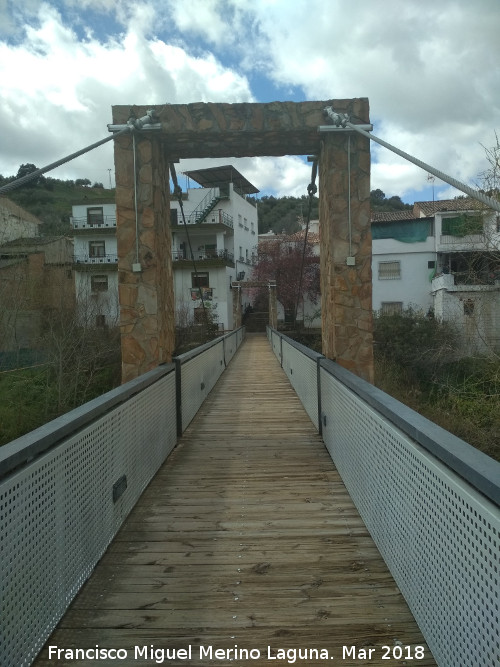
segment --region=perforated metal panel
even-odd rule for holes
[[[172,372],[10,476],[0,482],[0,607],[1,611],[0,664],[4,667],[16,667],[30,664],[103,553],[116,532],[144,489],[176,443],[175,374]],[[123,493],[114,503],[113,486],[121,477]]]
[[[225,369],[223,343],[221,338],[219,342],[195,357],[181,365],[181,396],[182,428],[183,432],[192,420],[207,396]]]
[[[226,367],[234,356],[238,348],[241,343],[241,337],[242,331],[239,329],[234,332],[225,336],[224,339],[224,356]]]
[[[500,574],[500,509],[471,486],[371,408],[325,369],[321,369],[322,411],[326,418],[323,427],[323,438],[348,490],[415,617],[439,665],[454,667],[458,665],[491,667],[500,663],[499,614]]]
[[[318,429],[318,396],[317,373],[317,362],[301,352],[284,339],[282,342],[282,367],[290,381],[312,422]]]
[[[281,339],[280,335],[276,332],[269,328],[268,329],[268,335],[271,345],[273,351],[275,355],[281,364]]]

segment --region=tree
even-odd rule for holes
[[[19,179],[30,174],[34,173],[38,169],[34,164],[30,163],[21,164],[16,175],[16,179]],[[34,187],[39,184],[43,183],[45,179],[42,175],[34,178],[30,181],[25,184],[25,187]]]
[[[318,301],[320,293],[319,270],[319,257],[314,252],[313,246],[309,241],[306,245],[304,253],[304,240],[294,236],[280,236],[264,241],[259,244],[257,264],[254,268],[252,280],[276,280],[277,299],[283,306],[285,313],[285,319],[289,319],[294,325],[296,322],[300,303],[307,299],[315,305]],[[300,283],[302,270],[302,282]]]
[[[81,178],[75,180],[75,186],[84,187],[90,186],[91,185],[91,181],[87,178]]]

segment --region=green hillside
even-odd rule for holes
[[[6,196],[27,211],[39,218],[42,222],[41,234],[45,236],[71,234],[70,219],[73,204],[115,202],[115,190],[106,189],[100,184],[96,183],[92,185],[88,179],[64,180],[41,177],[37,182],[29,184],[6,193]],[[0,186],[9,183],[15,177],[6,177],[0,176]]]

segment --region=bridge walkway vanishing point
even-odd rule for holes
[[[295,648],[297,665],[327,664],[314,653],[299,658],[299,650],[327,649],[331,665],[435,664],[415,621],[348,494],[320,438],[263,335],[249,335],[173,451],[138,502],[114,540],[36,660],[34,665],[91,665],[95,661],[48,657],[48,646],[69,649],[126,649],[125,660],[100,659],[96,664],[115,665],[163,664],[178,665],[280,665],[292,663]],[[424,646],[425,658],[417,660],[384,660],[384,645],[415,657],[415,646]],[[235,657],[234,647],[253,649],[252,659]],[[167,657],[167,651],[180,651],[175,657]],[[343,646],[351,652],[343,659]],[[191,659],[183,657],[191,646]]]

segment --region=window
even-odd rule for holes
[[[435,261],[433,260],[429,260],[427,264],[428,264],[428,269],[434,269],[435,267]]]
[[[471,299],[466,299],[468,300],[464,301],[463,306],[464,314],[469,317],[472,317],[474,314],[474,307],[475,305],[473,300]]]
[[[108,275],[95,275],[91,277],[91,291],[95,293],[96,292],[103,292],[108,290]]]
[[[403,308],[403,302],[381,302],[381,315],[391,315],[401,313]]]
[[[103,207],[89,207],[87,210],[87,223],[90,225],[102,225],[104,222]]]
[[[198,274],[192,273],[192,288],[209,287],[209,272],[203,273],[198,272]]]
[[[99,257],[105,257],[105,241],[89,241],[89,256],[94,258]]]
[[[385,279],[401,279],[401,270],[400,261],[388,261],[386,262],[379,262],[378,269],[378,277],[380,280]]]

